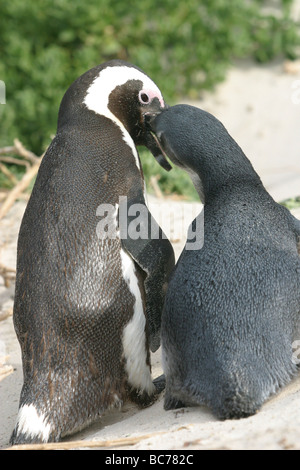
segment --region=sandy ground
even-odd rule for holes
[[[97,423],[73,436],[72,440],[82,440],[82,447],[90,440],[102,441],[138,437],[137,442],[121,446],[115,441],[108,447],[114,449],[148,450],[155,449],[182,449],[186,450],[205,449],[300,449],[300,376],[265,404],[257,415],[242,420],[219,422],[206,407],[197,407],[165,412],[163,408],[163,396],[148,409],[140,410],[131,404],[126,404],[123,409],[110,412]],[[240,144],[260,175],[267,188],[276,200],[280,201],[300,194],[299,130],[300,126],[300,91],[297,102],[295,83],[300,80],[299,68],[293,73],[280,63],[267,67],[253,67],[245,65],[232,69],[226,81],[218,87],[215,93],[205,95],[198,105],[216,115]],[[0,324],[0,371],[8,373],[0,375],[0,448],[6,448],[16,418],[22,381],[22,372],[20,352],[13,328],[12,317],[8,316]],[[184,245],[187,225],[201,209],[201,204],[167,200],[156,200],[151,197],[149,202],[154,215],[165,229],[173,244],[177,259]],[[25,202],[17,202],[9,213],[0,223],[0,263],[15,268],[17,236]],[[11,310],[13,305],[14,285],[6,289],[0,277],[0,315]],[[152,358],[154,378],[161,373],[160,350]],[[174,225],[170,224],[167,214],[173,212]],[[300,220],[300,209],[294,213]]]

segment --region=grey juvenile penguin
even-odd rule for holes
[[[161,156],[153,138],[144,125],[144,115],[159,112],[165,105],[161,92],[149,77],[136,67],[122,61],[111,61],[91,69],[80,77],[70,86],[62,100],[59,112],[57,133],[44,157],[21,225],[18,242],[16,289],[14,311],[14,322],[22,353],[24,380],[16,426],[11,437],[12,444],[54,441],[85,426],[98,417],[108,408],[121,404],[128,395],[142,405],[150,404],[163,384],[158,380],[157,387],[152,383],[149,346],[154,352],[160,345],[160,319],[169,274],[174,264],[173,250],[168,240],[161,237],[151,241],[148,230],[146,237],[133,240],[120,236],[120,232],[126,235],[126,226],[119,225],[119,212],[122,205],[140,204],[146,214],[141,224],[155,223],[145,205],[143,174],[135,144],[148,146],[166,168],[169,164]],[[99,236],[99,224],[102,220],[115,229],[115,237]],[[132,218],[123,218],[128,225]]]
[[[170,280],[162,318],[162,335],[163,365],[166,378],[165,410],[192,404],[204,404],[210,407],[219,419],[240,418],[254,414],[268,397],[290,381],[297,369],[293,360],[292,342],[300,337],[299,329],[300,309],[300,259],[299,255],[300,223],[288,210],[275,202],[265,189],[259,177],[241,149],[219,121],[209,113],[188,105],[178,105],[164,111],[150,122],[151,127],[165,152],[175,164],[189,172],[204,204],[204,246],[196,251],[184,249]]]

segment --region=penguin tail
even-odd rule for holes
[[[35,405],[31,404],[23,404],[19,410],[16,425],[12,433],[10,440],[11,445],[44,443],[59,441],[60,435],[54,436],[54,426],[50,423],[46,417],[46,415],[39,411]]]
[[[178,395],[181,400],[185,403],[193,403],[199,405],[204,405],[208,406],[219,420],[236,419],[241,419],[256,414],[261,407],[265,397],[263,390],[262,384],[255,383],[238,377],[238,374],[225,374],[222,379],[219,377],[212,378],[210,383],[203,381],[199,382],[194,379],[185,383]],[[172,396],[176,396],[174,392]]]
[[[217,417],[221,420],[234,419],[239,419],[246,418],[253,415],[257,413],[261,406],[261,403],[258,403],[252,396],[242,392],[236,392],[236,393],[223,398],[221,402],[213,406],[213,411]]]
[[[264,388],[263,383],[258,377],[255,378],[247,376],[242,376],[238,373],[231,372],[231,373],[225,375],[218,387],[218,392],[211,397],[211,407],[216,416],[221,420],[232,419],[242,419],[256,414],[261,407],[266,397],[266,392]]]

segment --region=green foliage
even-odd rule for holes
[[[300,196],[293,198],[283,201],[281,204],[290,210],[296,209],[300,208]]]
[[[24,168],[21,166],[13,164],[9,164],[9,171],[13,174],[16,179],[16,180],[20,180],[22,177],[24,173]],[[0,171],[0,188],[7,189],[12,189],[14,185],[10,179]]]
[[[139,148],[139,153],[146,181],[147,190],[150,194],[155,192],[150,179],[152,175],[155,175],[160,188],[163,188],[164,195],[170,195],[174,194],[183,195],[184,198],[188,200],[195,200],[200,199],[195,189],[188,174],[180,169],[170,162],[172,167],[172,171],[168,172],[161,167],[147,150],[143,148]]]
[[[0,27],[0,79],[6,82],[6,105],[0,105],[0,119],[1,125],[0,146],[11,145],[14,138],[18,137],[26,146],[40,156],[56,131],[57,113],[63,94],[74,79],[95,65],[113,58],[120,58],[136,64],[148,73],[160,87],[167,101],[171,104],[183,96],[197,98],[201,90],[211,88],[224,77],[229,64],[233,59],[251,57],[261,62],[280,56],[295,58],[299,40],[298,26],[290,18],[291,0],[281,0],[276,14],[270,14],[260,7],[266,3],[261,0],[201,0],[132,0],[128,3],[121,0],[91,0],[87,3],[80,0],[1,0]],[[157,170],[155,161],[146,165],[146,176]],[[169,184],[168,175],[161,176],[162,185]]]

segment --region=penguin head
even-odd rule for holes
[[[193,106],[182,104],[167,108],[155,116],[149,116],[146,124],[151,131],[165,157],[168,156],[173,163],[188,172],[203,202],[210,191],[214,191],[229,181],[233,184],[233,180],[237,182],[253,179],[256,183],[259,179],[252,166],[240,147],[229,134],[223,124],[211,114],[203,110]]]
[[[84,115],[85,127],[89,118],[95,123],[95,116],[104,116],[120,127],[123,133],[127,132],[136,145],[145,145],[164,168],[170,170],[170,166],[161,153],[160,147],[147,127],[145,123],[146,116],[157,116],[167,106],[157,85],[138,67],[121,60],[112,60],[91,69],[76,80],[67,91],[62,101],[59,114],[58,127],[75,120],[81,120]]]
[[[244,170],[249,171],[251,165],[248,164],[244,154],[239,146],[230,135],[224,126],[215,116],[204,110],[194,106],[183,104],[165,108],[162,112],[157,115],[146,117],[146,126],[154,135],[161,150],[169,157],[171,161],[185,170],[190,169],[197,173],[202,173],[206,169],[210,172],[216,172],[226,173],[227,170],[234,169],[238,172]]]
[[[186,171],[191,170],[198,172],[207,150],[212,143],[215,136],[214,128],[217,121],[213,116],[198,108],[187,105],[177,105],[168,108],[158,115],[150,116],[146,116],[146,124],[153,134],[153,135],[165,156],[168,156],[173,163]]]

